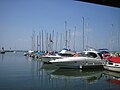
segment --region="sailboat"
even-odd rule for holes
[[[0,49],[0,54],[5,54],[4,48],[3,46],[1,51]]]

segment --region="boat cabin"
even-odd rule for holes
[[[98,52],[96,51],[83,51],[82,56],[87,57],[95,58],[99,59],[103,59],[102,55]]]

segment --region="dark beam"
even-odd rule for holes
[[[91,3],[103,5],[108,6],[120,8],[120,0],[76,0],[74,1],[79,1]]]

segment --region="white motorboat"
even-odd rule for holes
[[[24,53],[24,56],[29,56],[33,53],[35,52],[33,50],[29,50],[29,51]]]
[[[51,63],[48,61],[55,59],[57,59],[62,58],[62,57],[56,54],[57,55],[46,55],[41,57],[41,60],[45,63]]]
[[[104,60],[103,62],[102,57],[102,55],[97,51],[91,50],[89,51],[84,51],[81,56],[74,57],[70,57],[59,59],[52,60],[50,61],[51,63],[56,65],[57,66],[61,68],[82,68],[80,69],[87,68],[93,68],[97,67],[95,68],[100,67],[98,68],[103,67]]]
[[[105,64],[104,67],[106,69],[112,71],[120,72],[120,57],[112,57],[108,58],[108,59]]]
[[[67,49],[63,49],[63,51],[62,49],[59,53],[55,54],[50,55],[52,54],[48,54],[44,56],[42,56],[42,61],[45,63],[51,63],[49,62],[50,60],[61,59],[67,57],[71,57],[76,53],[72,51]]]

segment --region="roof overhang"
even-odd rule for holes
[[[74,1],[79,1],[91,3],[103,5],[108,6],[119,8],[120,8],[120,0],[76,0]]]

